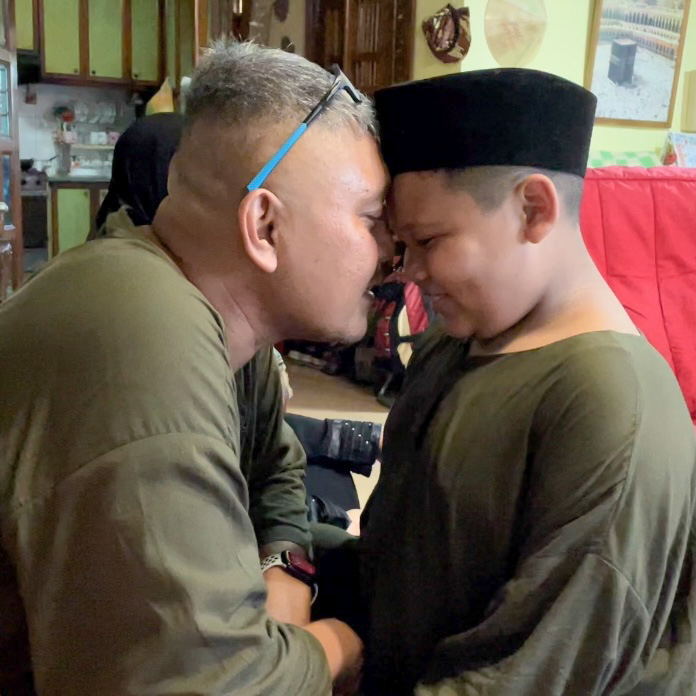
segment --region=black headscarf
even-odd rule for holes
[[[136,226],[151,224],[158,206],[167,194],[167,179],[170,162],[178,146],[182,134],[184,119],[182,115],[174,113],[160,113],[140,118],[121,135],[114,149],[112,176],[106,196],[96,216],[95,225],[95,234],[90,234],[90,239],[103,234],[103,227],[108,215],[126,205],[128,214]]]

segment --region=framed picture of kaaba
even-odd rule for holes
[[[588,49],[585,78],[585,86],[598,96],[597,122],[618,125],[667,127],[671,126],[691,0],[595,0]]]

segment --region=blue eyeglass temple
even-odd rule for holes
[[[273,156],[250,182],[247,187],[247,191],[251,192],[261,187],[264,182],[276,166],[304,133],[310,124],[326,107],[334,96],[344,89],[346,90],[355,103],[360,103],[361,99],[357,91],[337,65],[333,65],[331,71],[335,76],[335,80],[331,88],[316,106]]]

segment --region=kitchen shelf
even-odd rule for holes
[[[83,144],[75,143],[70,145],[72,148],[84,150],[100,150],[104,151],[109,150],[113,150],[115,145],[107,145],[87,144]]]

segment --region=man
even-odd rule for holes
[[[382,476],[363,519],[363,537],[357,547],[366,616],[351,612],[366,641],[364,694],[436,696],[587,696],[591,695],[680,696],[696,693],[693,563],[696,448],[692,425],[675,379],[665,363],[639,333],[590,260],[580,233],[578,215],[596,102],[592,94],[558,77],[527,70],[495,70],[460,74],[391,87],[375,94],[383,153],[393,179],[388,209],[392,229],[406,247],[405,272],[431,297],[441,320],[416,351],[403,389],[386,425]]]
[[[252,45],[220,44],[213,48],[196,71],[187,100],[187,126],[170,173],[169,196],[159,208],[151,228],[134,228],[124,210],[110,218],[112,236],[62,255],[0,310],[0,521],[2,533],[0,552],[0,693],[124,695],[157,693],[327,695],[333,680],[351,679],[360,664],[361,642],[346,625],[328,619],[300,628],[274,619],[305,623],[313,578],[302,559],[276,553],[294,545],[307,547],[302,481],[291,455],[283,467],[252,457],[249,469],[240,464],[240,419],[234,375],[257,351],[285,337],[353,341],[365,331],[371,279],[378,261],[378,244],[371,227],[381,214],[386,175],[376,147],[372,111],[340,73],[333,76],[297,56]],[[257,424],[270,430],[244,439],[251,451],[271,448],[277,425]],[[241,402],[253,408],[253,394],[262,399],[252,373],[249,391],[241,379]]]
[[[269,556],[271,550],[288,550],[305,558],[310,539],[302,480],[307,463],[296,439],[282,420],[287,378],[279,363],[270,359],[276,349],[264,348],[234,374],[240,415],[240,468],[249,486],[250,516],[262,556]],[[88,236],[88,240],[119,234],[122,224],[120,216],[109,221],[109,215],[123,209],[136,227],[150,226],[162,201],[167,195],[167,183],[170,163],[179,145],[186,120],[180,113],[160,113],[137,119],[121,136],[114,151],[113,170],[108,192],[96,216],[95,227],[98,233]],[[263,573],[270,593],[266,605],[273,618],[294,623],[305,623],[309,609],[310,589],[274,566]],[[282,540],[269,542],[268,535],[276,540],[280,533]]]

